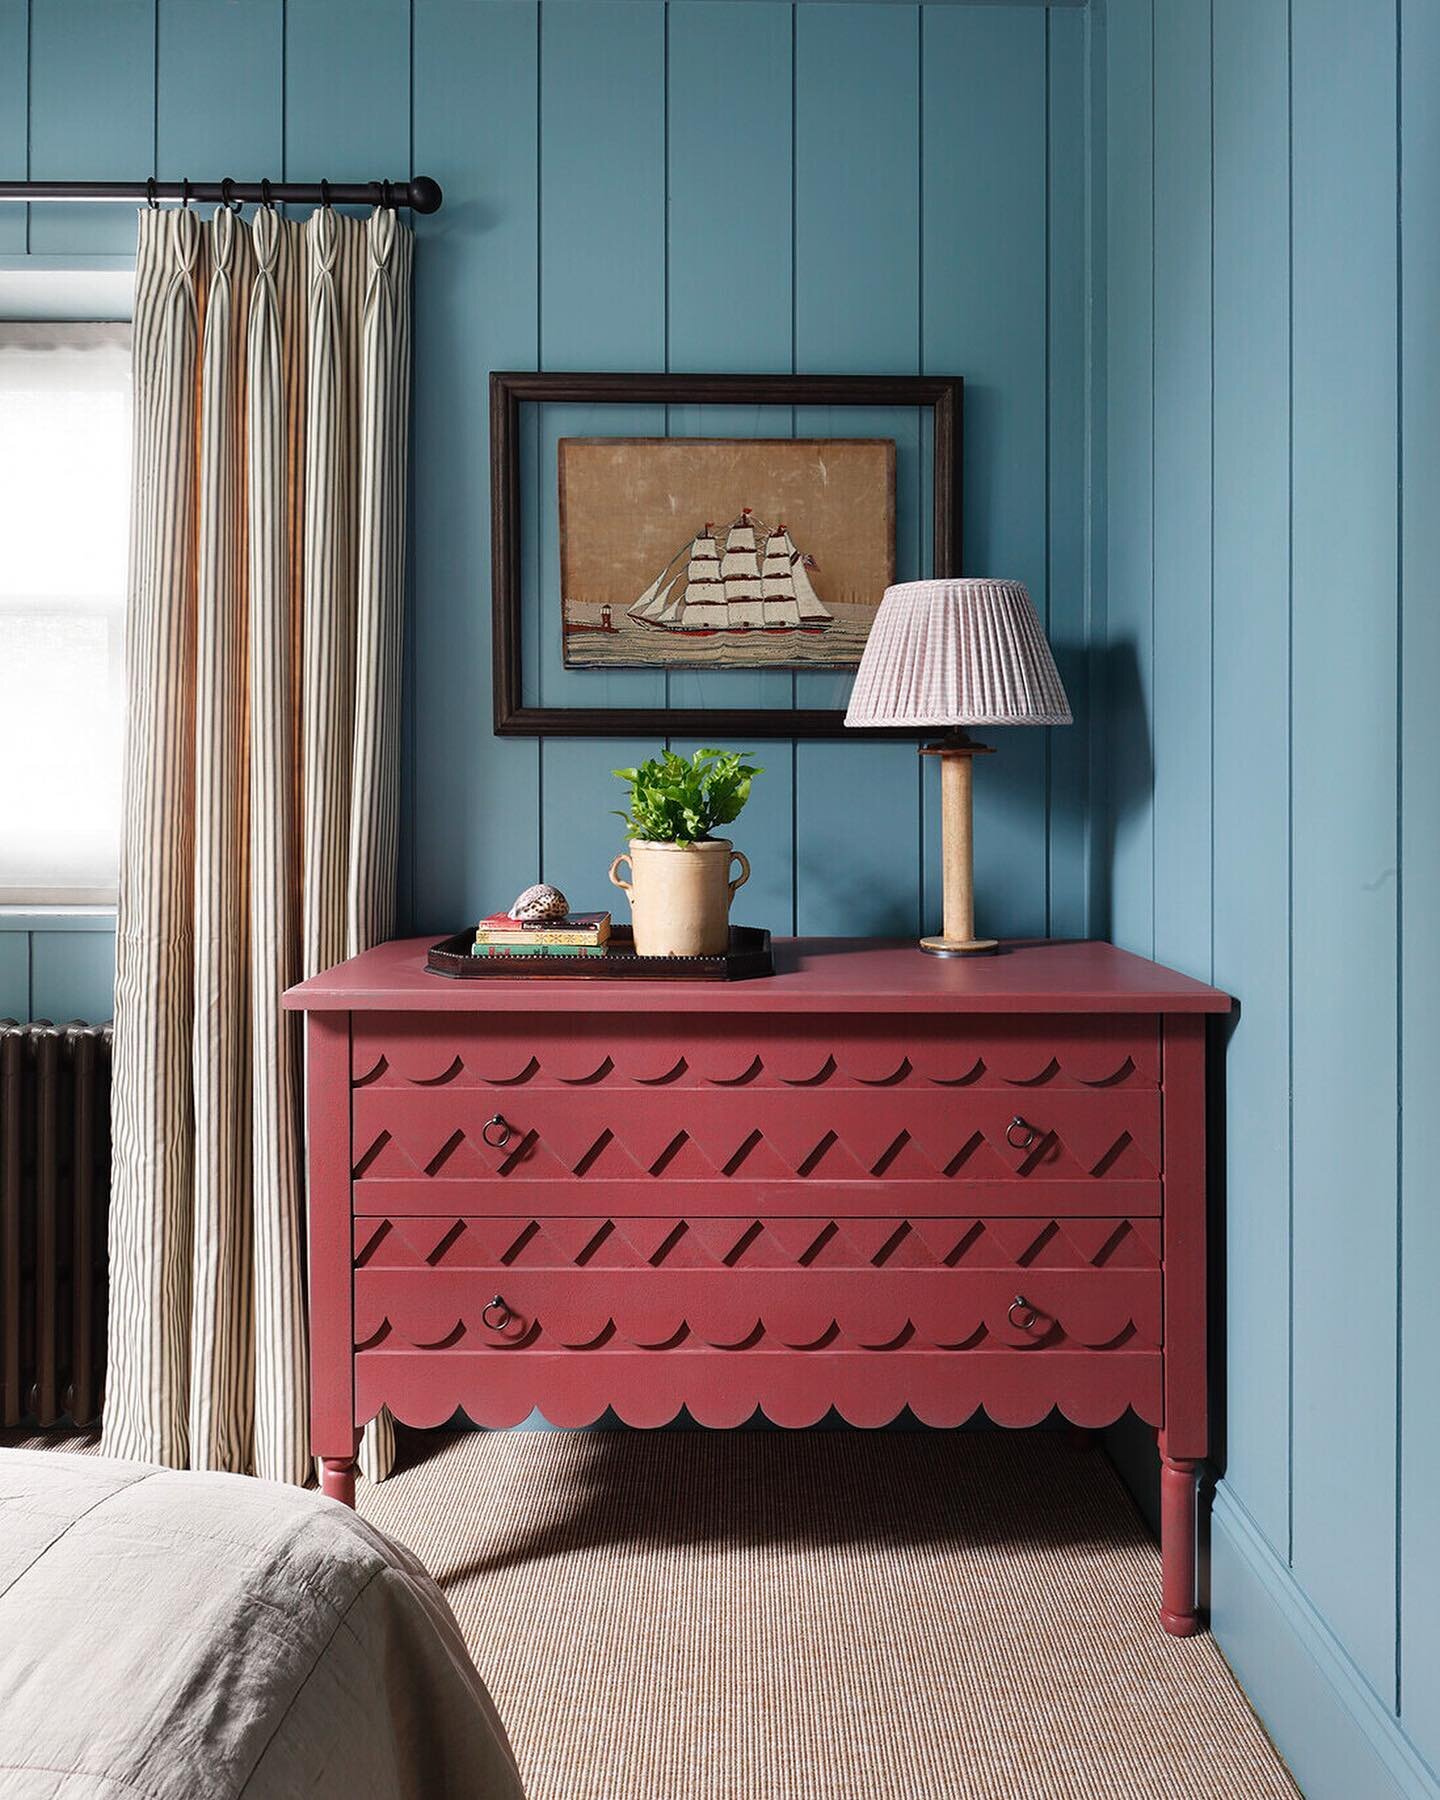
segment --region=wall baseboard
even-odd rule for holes
[[[1211,1627],[1220,1648],[1309,1800],[1440,1800],[1440,1782],[1410,1741],[1393,1712],[1378,1698],[1241,1503],[1223,1481],[1216,1488],[1211,1516]]]

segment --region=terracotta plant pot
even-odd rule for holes
[[[749,860],[726,839],[707,839],[688,845],[632,839],[628,851],[615,858],[609,871],[612,883],[626,891],[630,901],[636,953],[649,956],[723,955],[729,943],[729,910],[733,894],[750,876]],[[623,881],[617,873],[622,863],[629,863],[632,881]],[[732,860],[738,861],[742,872],[732,881],[729,873]]]

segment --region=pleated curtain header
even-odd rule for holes
[[[1036,611],[1024,584],[1003,580],[959,579],[905,583],[890,587],[881,601],[857,672],[845,723],[850,726],[1058,725],[1073,722],[1068,699]]]

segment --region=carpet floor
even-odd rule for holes
[[[1177,1641],[1158,1628],[1159,1554],[1106,1458],[1062,1433],[402,1432],[400,1467],[382,1486],[360,1485],[359,1511],[419,1555],[445,1591],[509,1730],[531,1800],[1281,1800],[1299,1793],[1209,1635]],[[93,1434],[0,1441],[93,1452]]]
[[[1210,1637],[1176,1641],[1158,1629],[1159,1556],[1104,1455],[1061,1434],[594,1432],[441,1433],[406,1438],[401,1471],[380,1487],[361,1486],[360,1511],[418,1553],[445,1590],[510,1731],[531,1800],[1262,1800],[1298,1793]]]

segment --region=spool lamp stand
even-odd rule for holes
[[[939,757],[941,769],[943,903],[943,935],[921,938],[920,949],[934,955],[956,957],[993,953],[998,949],[997,940],[977,938],[974,932],[972,764],[977,755],[993,754],[993,747],[974,742],[962,728],[935,744],[923,746],[920,755]]]

